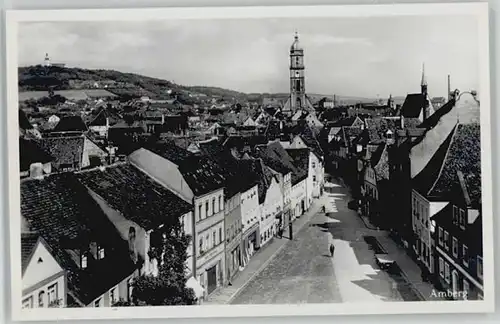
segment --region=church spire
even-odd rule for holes
[[[421,86],[427,86],[427,81],[425,73],[425,63],[423,63],[422,68],[422,73]]]
[[[422,67],[422,71],[421,88],[421,94],[427,97],[427,86],[428,86],[426,77],[425,72],[425,63],[423,63]]]

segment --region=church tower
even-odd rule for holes
[[[421,94],[425,97],[427,97],[428,94],[427,89],[427,80],[425,74],[425,64],[423,64],[422,67],[422,71],[421,88]]]
[[[296,31],[294,41],[290,48],[290,107],[292,112],[302,109],[308,108],[307,106],[305,90],[305,80],[304,55],[304,51],[299,42],[299,37]]]

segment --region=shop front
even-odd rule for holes
[[[245,267],[248,263],[255,251],[259,249],[260,245],[260,236],[259,223],[257,223],[245,233],[244,234],[242,241],[241,256],[242,254],[241,266]]]
[[[235,238],[231,243],[226,246],[226,265],[227,273],[226,275],[227,281],[230,281],[238,272],[241,265],[241,241]]]
[[[224,245],[222,244],[217,247],[206,253],[197,260],[198,267],[196,272],[198,281],[204,289],[204,297],[207,298],[215,289],[223,284],[224,280],[224,272],[225,260]]]

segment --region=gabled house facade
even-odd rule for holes
[[[132,302],[131,281],[138,273],[138,264],[133,261],[129,252],[127,240],[123,239],[113,224],[92,197],[85,186],[80,182],[74,173],[51,174],[39,179],[26,179],[21,182],[21,199],[22,235],[37,235],[42,238],[46,244],[37,245],[38,249],[30,250],[37,254],[35,267],[29,266],[31,270],[37,269],[35,273],[24,272],[25,284],[25,295],[37,287],[37,296],[33,296],[34,303],[52,305],[59,303],[69,307],[96,307],[111,306],[120,299]],[[42,286],[36,279],[39,275],[51,277],[50,284],[44,292],[51,296],[40,294]],[[66,283],[61,277],[61,267],[65,273]],[[25,306],[32,305],[27,300]],[[48,255],[47,250],[53,258]]]
[[[434,216],[446,207],[454,197],[452,190],[453,186],[460,183],[459,173],[470,181],[476,192],[481,190],[478,178],[481,172],[480,161],[480,139],[479,124],[473,123],[469,124],[457,124],[447,138],[439,147],[422,171],[413,179],[414,187],[412,201],[413,228],[416,238],[413,248],[415,252],[419,257],[421,263],[432,276],[435,270],[435,249],[436,243],[434,239],[435,225]]]
[[[462,173],[458,170],[459,184],[454,185],[452,191],[455,198],[432,219],[435,223],[434,239],[436,243],[435,264],[435,275],[437,286],[442,290],[446,291],[448,299],[461,300],[472,300],[483,299],[482,222],[482,215],[479,209],[478,190],[474,186],[473,181],[467,180]]]
[[[291,215],[292,221],[301,216],[304,212],[308,210],[312,199],[312,193],[308,193],[308,189],[311,190],[311,187],[308,188],[309,172],[309,159],[310,153],[309,149],[286,149],[291,158],[296,171],[291,176],[292,187],[291,192]]]
[[[42,237],[35,233],[22,233],[21,238],[22,264],[22,308],[31,308],[66,307],[66,297],[67,293],[65,269],[61,266],[52,253],[51,249]]]
[[[283,211],[283,194],[276,174],[273,174],[270,178],[270,183],[268,183],[265,193],[265,197],[263,202],[260,206],[260,233],[261,247],[267,244],[274,237],[277,232],[277,227]],[[268,170],[272,172],[272,170]]]
[[[170,144],[161,143],[152,145],[148,148],[142,148],[135,151],[128,157],[131,163],[187,202],[193,205],[194,210],[193,229],[193,240],[194,260],[193,274],[204,289],[204,299],[216,289],[225,283],[225,231],[224,222],[225,218],[224,203],[225,195],[224,186],[225,178],[221,176],[222,172],[215,162],[204,156],[196,156],[189,152]]]
[[[138,169],[129,164],[117,164],[104,168],[99,168],[79,173],[78,178],[88,189],[90,194],[117,229],[123,239],[128,241],[131,255],[133,260],[141,265],[140,274],[157,276],[161,265],[164,261],[162,253],[163,248],[162,241],[168,235],[173,235],[173,224],[180,223],[185,234],[192,237],[192,206],[150,178]],[[192,273],[193,247],[191,243],[187,252],[186,268]],[[148,201],[146,205],[139,203],[145,195]]]

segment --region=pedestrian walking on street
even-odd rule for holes
[[[334,252],[335,248],[333,244],[330,244],[330,253],[332,258],[334,256]]]

